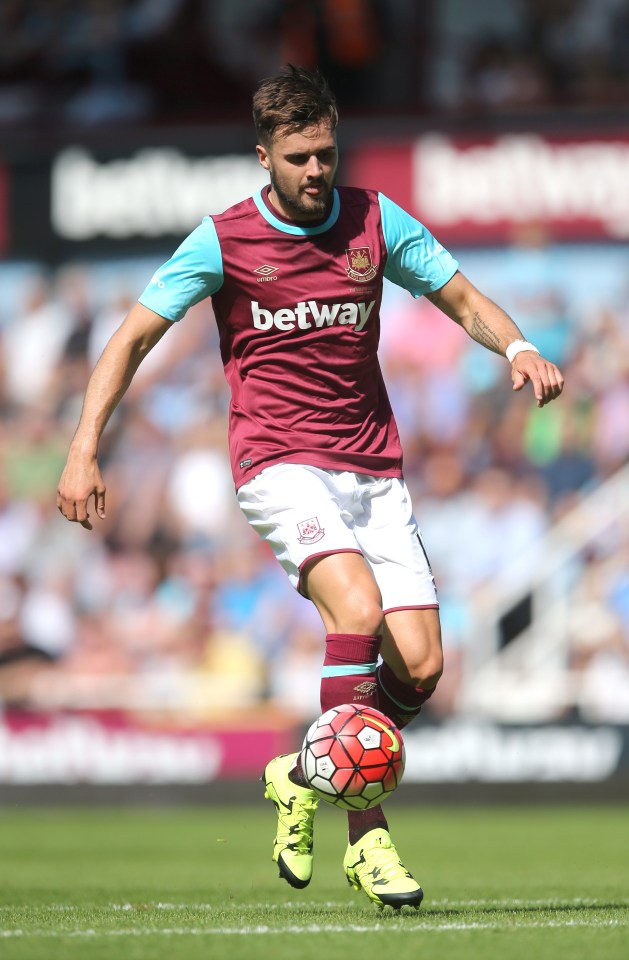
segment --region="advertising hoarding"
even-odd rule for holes
[[[347,169],[348,181],[381,190],[423,222],[443,241],[449,244],[491,245],[509,241],[519,226],[532,223],[544,224],[556,240],[626,240],[629,236],[629,139],[626,135],[557,137],[536,133],[507,133],[488,138],[427,134],[404,142],[366,144],[352,152]]]

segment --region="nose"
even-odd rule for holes
[[[306,173],[309,178],[319,178],[322,176],[323,170],[321,165],[317,156],[315,154],[309,158],[306,168]]]

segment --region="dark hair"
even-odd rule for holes
[[[276,76],[262,80],[257,87],[253,99],[253,118],[259,142],[267,146],[272,142],[278,130],[282,128],[285,133],[293,133],[306,127],[326,123],[334,130],[339,120],[335,97],[321,73],[289,64]]]

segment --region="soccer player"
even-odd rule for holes
[[[511,318],[463,277],[457,263],[424,226],[380,192],[335,186],[337,110],[334,97],[321,74],[290,66],[258,86],[253,101],[259,162],[269,172],[270,186],[219,215],[205,218],[157,272],[105,349],[90,378],[79,423],[59,485],[57,503],[64,517],[91,529],[87,503],[94,497],[97,516],[105,516],[105,488],[96,459],[100,435],[145,355],[191,306],[211,296],[231,399],[229,419],[230,454],[238,501],[250,525],[268,542],[294,587],[315,604],[327,633],[320,691],[322,711],[349,701],[377,707],[403,728],[414,719],[435,689],[442,670],[439,612],[433,577],[404,482],[399,437],[378,362],[379,314],[384,277],[432,302],[481,345],[508,358],[514,391],[530,382],[539,407],[558,397],[564,384],[560,371],[527,342]],[[305,888],[313,875],[313,827],[318,798],[305,781],[296,753],[271,759],[264,772],[265,794],[277,807],[278,822],[273,854],[281,876],[294,887]],[[400,861],[381,807],[349,814],[349,835],[343,868],[350,883],[378,904],[419,906],[423,890]]]

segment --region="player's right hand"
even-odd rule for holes
[[[57,493],[57,508],[68,521],[80,523],[85,529],[92,530],[93,528],[88,511],[88,503],[93,495],[97,515],[102,519],[106,517],[105,504],[105,496],[106,490],[96,459],[90,459],[88,462],[69,457],[59,482]]]

